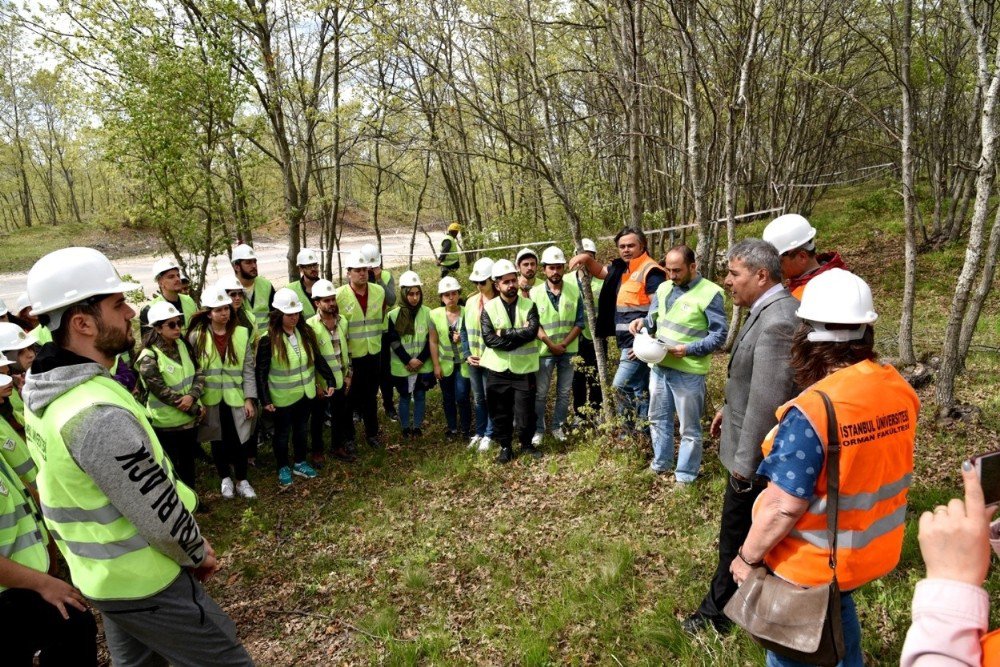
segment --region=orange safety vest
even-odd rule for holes
[[[792,296],[799,301],[801,301],[803,293],[804,293],[805,285],[800,285],[792,290],[791,293]]]
[[[983,667],[1000,667],[1000,630],[996,630],[983,636],[981,640],[982,652],[982,663]]]
[[[617,294],[616,305],[617,312],[629,312],[648,308],[652,298],[645,292],[645,283],[648,272],[652,269],[662,269],[646,252],[629,262],[627,273],[623,276],[620,288]]]
[[[819,390],[827,393],[833,402],[841,441],[838,531],[837,577],[841,590],[851,590],[891,572],[898,562],[902,547],[908,491],[912,477],[915,434],[920,402],[915,392],[893,367],[870,361],[862,361],[828,376],[776,410],[778,422],[794,405],[806,416],[827,451],[827,412]],[[816,586],[830,582],[826,508],[827,498],[827,473],[825,461],[810,505],[787,536],[767,553],[764,563],[779,576],[802,586]],[[765,439],[762,448],[765,457],[770,453],[777,430],[776,426]]]

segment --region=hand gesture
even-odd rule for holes
[[[475,367],[479,367],[480,363],[480,357],[472,355],[467,357],[467,363],[471,366]]]
[[[423,364],[419,359],[415,358],[411,358],[411,360],[407,363],[406,368],[411,372],[415,372],[420,369]]]
[[[644,318],[638,318],[630,322],[628,329],[631,334],[634,335],[638,334],[642,329],[644,325]]]

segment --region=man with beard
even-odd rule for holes
[[[148,310],[154,304],[165,301],[173,305],[183,316],[182,333],[186,333],[187,327],[198,308],[197,303],[183,292],[182,276],[179,266],[173,258],[163,258],[154,263],[152,273],[157,283],[159,292],[150,303],[141,309],[140,316],[140,322],[144,332],[148,330]]]
[[[515,263],[518,273],[518,286],[522,297],[530,298],[530,290],[535,287],[538,263],[538,258],[534,250],[528,246],[519,250],[515,258]]]
[[[239,244],[232,251],[232,261],[234,272],[244,289],[245,297],[255,321],[258,336],[262,336],[267,332],[268,320],[274,293],[274,289],[268,280],[258,275],[257,259],[253,248],[246,244]]]
[[[348,398],[352,378],[346,333],[339,314],[339,308],[336,298],[336,290],[330,281],[320,279],[311,287],[317,313],[306,321],[316,334],[319,349],[334,375],[336,392],[328,399],[319,392],[314,400],[311,418],[312,462],[315,467],[324,463],[322,432],[328,405],[331,419],[332,452],[336,459],[348,462],[354,461],[353,423]]]
[[[315,313],[311,291],[314,285],[319,279],[319,255],[315,250],[304,248],[297,253],[297,265],[300,272],[300,278],[286,286],[295,292],[303,306],[301,317],[305,319],[312,317]]]
[[[201,586],[219,567],[213,550],[192,515],[198,501],[193,491],[177,478],[142,407],[108,372],[118,354],[133,347],[131,321],[135,314],[123,294],[140,286],[122,281],[106,256],[90,248],[71,247],[52,252],[37,261],[28,274],[27,287],[34,313],[53,332],[53,342],[44,346],[28,374],[25,387],[27,441],[39,466],[37,482],[41,509],[51,534],[68,565],[74,585],[90,603],[102,612],[108,648],[114,665],[160,664],[249,665],[253,662],[237,638],[233,623]]]

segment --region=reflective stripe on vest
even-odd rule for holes
[[[413,322],[414,334],[399,337],[403,348],[411,358],[416,358],[429,342],[429,330],[431,325],[430,310],[427,306],[421,306]],[[433,365],[430,358],[423,362],[420,368],[415,372],[409,371],[395,352],[390,349],[390,364],[391,374],[396,377],[406,377],[419,373],[427,373],[433,371]],[[387,327],[394,327],[401,307],[397,307],[388,312],[386,320]]]
[[[253,303],[250,304],[250,310],[255,321],[259,337],[265,335],[268,329],[269,315],[271,308],[270,299],[270,295],[272,291],[272,284],[266,279],[259,276],[255,278],[253,292]]]
[[[314,398],[316,393],[315,365],[310,363],[306,348],[307,343],[302,332],[297,330],[298,353],[291,345],[286,334],[282,333],[280,341],[271,341],[272,347],[271,364],[268,376],[268,386],[273,404],[278,407],[288,407],[304,397]],[[274,347],[279,344],[284,345],[286,361],[280,361],[274,351]]]
[[[16,476],[27,486],[34,487],[37,474],[37,467],[23,438],[4,418],[0,415],[0,455],[13,471]]]
[[[452,343],[446,308],[442,306],[431,310],[430,316],[436,330],[439,344],[439,362],[441,366],[443,376],[447,377],[451,375],[457,365],[463,377],[468,377],[468,373],[466,361],[461,352],[461,343]],[[460,305],[460,314],[455,326],[459,329],[466,319],[466,309]]]
[[[347,323],[346,335],[350,356],[354,358],[379,353],[381,349],[381,341],[384,319],[383,308],[385,292],[380,285],[368,283],[367,309],[363,312],[357,298],[349,284],[342,285],[337,291],[336,296],[340,315]]]
[[[206,406],[214,406],[222,402],[231,407],[242,407],[245,402],[243,387],[243,370],[250,333],[244,326],[235,326],[227,345],[232,346],[236,357],[235,361],[229,361],[228,353],[224,358],[219,352],[212,339],[210,328],[202,330],[203,339],[201,343],[202,352],[199,362],[205,377],[205,389],[199,401]]]
[[[322,320],[321,315],[318,313],[307,320],[307,324],[311,327],[316,334],[319,352],[329,366],[335,378],[335,389],[340,389],[343,385],[343,370],[349,365],[349,358],[347,354],[347,342],[343,332],[343,327],[339,325],[343,320],[339,319],[334,335],[328,330]],[[325,387],[325,380],[317,375],[317,380]]]
[[[31,497],[16,475],[7,465],[0,461],[0,556],[40,572],[47,572],[49,567],[46,533]],[[0,586],[0,592],[6,587]]]
[[[538,340],[528,342],[513,350],[503,351],[485,347],[480,362],[482,366],[497,372],[503,372],[509,370],[517,374],[524,374],[536,372],[539,367]],[[486,305],[485,309],[495,330],[514,328],[522,328],[526,326],[529,313],[534,304],[530,300],[519,295],[516,307],[516,322],[512,324],[509,318],[502,298],[498,297],[491,300]]]
[[[179,340],[176,345],[181,360],[180,364],[170,358],[157,347],[145,348],[139,356],[139,360],[154,354],[163,383],[171,390],[183,396],[189,394],[192,388],[195,372],[195,368],[186,346]],[[147,397],[147,415],[155,428],[170,428],[182,426],[194,422],[195,416],[178,409],[174,406],[165,404],[149,390]]]
[[[668,310],[666,306],[674,287],[672,282],[668,281],[660,285],[656,293],[658,304],[656,315],[656,337],[671,347],[693,343],[701,340],[708,336],[708,321],[705,311],[716,296],[722,293],[722,289],[714,283],[701,277],[696,284],[676,299]],[[712,355],[676,357],[668,353],[658,365],[688,373],[702,375],[708,374]]]
[[[182,545],[189,555],[201,549],[201,539],[192,539],[197,533],[197,523],[191,514],[197,503],[195,493],[176,478],[172,464],[166,456],[142,408],[125,388],[108,376],[102,374],[70,389],[50,403],[40,416],[28,412],[28,445],[39,464],[38,486],[43,515],[70,569],[74,585],[90,598],[100,600],[145,598],[160,592],[172,583],[181,570],[176,562],[147,543],[128,519],[118,515],[108,498],[74,460],[63,437],[62,428],[76,416],[96,405],[113,406],[129,412],[146,433],[146,442],[136,441],[136,453],[121,464],[155,508],[173,512],[172,525],[179,536],[192,535],[191,543]]]
[[[465,325],[467,337],[471,355],[481,357],[485,348],[482,337],[480,318],[483,309],[482,302],[482,294],[477,292],[469,297],[464,308]]]
[[[920,402],[911,387],[894,368],[865,360],[831,374],[776,411],[779,422],[791,407],[796,407],[806,416],[825,449],[827,445],[827,420],[825,406],[817,390],[826,392],[833,401],[840,433],[840,505],[838,521],[838,580],[843,590],[851,590],[891,572],[898,562],[902,546],[908,489],[912,478],[914,441]],[[802,586],[814,586],[828,583],[830,579],[826,508],[826,465],[816,481],[815,494],[809,506],[788,535],[766,555],[765,562],[777,575]],[[771,452],[778,426],[767,435],[762,447],[765,457]]]
[[[579,288],[576,284],[569,283],[564,280],[558,308],[553,307],[551,300],[548,295],[546,283],[542,283],[533,287],[530,291],[530,297],[538,310],[540,326],[553,341],[560,342],[568,335],[576,323],[577,305],[580,299]],[[543,357],[552,355],[546,344],[539,343],[539,356]],[[567,353],[577,353],[579,344],[577,336],[567,348]]]

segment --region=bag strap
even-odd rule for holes
[[[831,546],[829,562],[833,574],[834,582],[836,580],[838,518],[839,508],[840,454],[841,446],[839,436],[839,430],[833,404],[829,396],[824,392],[817,390],[818,394],[822,397],[826,408],[828,425],[827,432],[827,524],[828,542]]]

